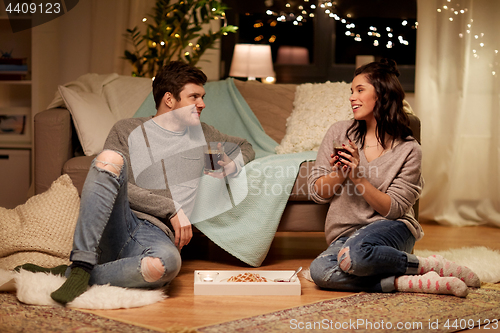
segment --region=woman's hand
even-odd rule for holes
[[[359,173],[358,171],[360,158],[359,151],[357,145],[353,142],[349,140],[349,145],[342,144],[343,148],[349,151],[350,155],[345,153],[341,151],[339,153],[341,160],[344,164],[342,167],[340,162],[336,162],[336,166],[340,168],[355,184],[360,180]]]

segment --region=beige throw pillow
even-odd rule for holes
[[[72,248],[73,236],[79,212],[80,199],[77,191],[68,175],[64,174],[57,179],[46,192],[32,197],[24,204],[12,209],[0,208],[0,268],[10,270],[21,264],[32,263],[46,267],[51,267],[69,263],[69,255]]]
[[[327,82],[323,83],[309,83],[298,85],[296,89],[295,95],[293,112],[287,120],[287,126],[285,135],[279,146],[276,147],[276,153],[281,154],[294,153],[306,151],[317,151],[328,128],[335,122],[352,118],[352,111],[349,102],[351,83],[340,82]]]
[[[90,156],[97,154],[102,150],[106,139],[112,127],[118,119],[113,115],[105,99],[96,93],[72,90],[63,86],[59,86],[59,92],[63,99],[66,106],[71,113],[78,137],[83,149],[85,155]]]

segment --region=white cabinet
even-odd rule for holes
[[[0,207],[11,209],[14,208],[18,205],[25,203],[30,185],[30,150],[26,149],[0,149]]]

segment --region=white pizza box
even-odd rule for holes
[[[278,271],[262,270],[215,270],[211,271],[207,270],[196,270],[194,273],[194,295],[301,295],[301,284],[299,278],[295,277],[291,282],[274,282],[275,279],[281,279],[288,280],[294,274],[294,270],[282,270]],[[226,282],[231,277],[243,273],[250,273],[257,274],[272,282]]]

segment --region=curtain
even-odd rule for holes
[[[500,33],[500,0],[418,0],[417,6],[418,14],[416,78],[415,87],[415,110],[422,122],[423,176],[425,180],[425,187],[421,198],[420,217],[426,220],[432,220],[444,225],[461,226],[487,224],[500,227],[500,118],[499,114],[500,94]]]

